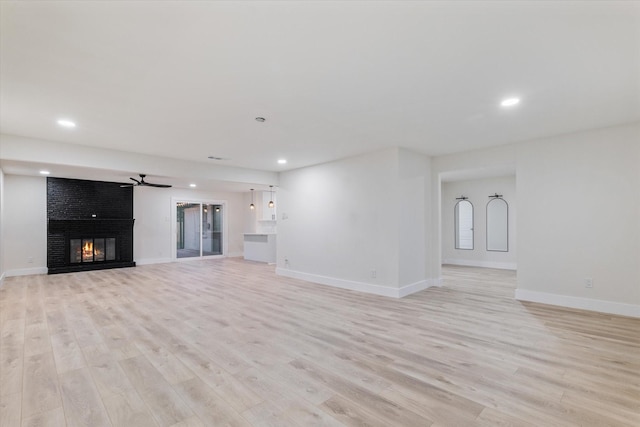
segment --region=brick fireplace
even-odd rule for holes
[[[57,178],[47,178],[47,210],[48,218],[47,263],[49,274],[135,266],[133,259],[133,189],[129,187],[122,188],[119,183]]]

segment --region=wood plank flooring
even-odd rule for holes
[[[38,426],[435,426],[640,426],[640,320],[514,301],[515,273],[507,271],[446,266],[444,285],[398,300],[346,291],[276,276],[272,266],[235,259],[187,262],[48,276],[9,277],[0,289],[0,426]]]

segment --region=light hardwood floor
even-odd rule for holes
[[[399,300],[351,292],[275,276],[272,266],[235,259],[178,263],[62,275],[11,277],[0,287],[0,426],[33,426],[435,426],[640,426],[640,320],[514,301],[515,273],[506,271],[446,266],[444,287],[429,289]]]

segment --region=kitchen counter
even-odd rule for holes
[[[248,260],[271,263],[276,263],[276,233],[244,233],[244,258]]]

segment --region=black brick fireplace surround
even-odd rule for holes
[[[135,266],[133,259],[133,187],[121,188],[119,183],[57,178],[47,178],[47,215],[48,219],[47,242],[47,265],[49,274]]]

